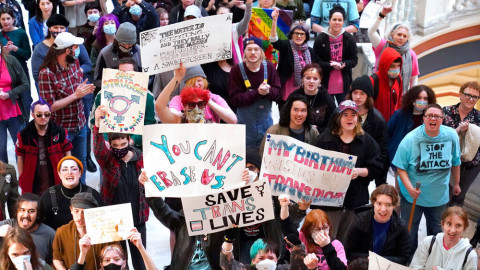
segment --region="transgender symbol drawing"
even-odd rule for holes
[[[139,104],[140,100],[140,96],[136,95],[131,95],[131,99],[121,95],[115,96],[114,97],[112,92],[105,91],[105,98],[109,100],[109,105],[108,105],[111,111],[117,115],[113,119],[118,123],[122,123],[125,118],[123,115],[127,112],[133,102]]]

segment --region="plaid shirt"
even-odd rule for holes
[[[53,68],[49,67],[40,70],[39,75],[39,93],[42,98],[51,105],[58,101],[68,97],[73,94],[83,79],[83,74],[80,68],[78,60],[72,65],[69,64],[69,68],[66,69],[58,64]],[[52,119],[59,125],[71,132],[76,132],[80,130],[85,126],[86,122],[84,111],[84,106],[81,98],[76,100],[56,112],[52,112]]]

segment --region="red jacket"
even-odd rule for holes
[[[376,100],[374,104],[375,108],[379,110],[382,114],[387,123],[393,113],[397,110],[401,108],[401,98],[403,94],[403,88],[400,75],[399,74],[400,80],[395,79],[391,88],[389,82],[388,71],[391,65],[396,59],[400,58],[402,60],[401,56],[395,49],[391,48],[385,48],[380,57],[378,69],[376,73],[378,77],[378,95]],[[371,76],[372,85],[376,88],[375,83]]]
[[[34,121],[31,121],[26,127],[17,134],[17,140],[15,148],[17,156],[22,156],[24,160],[24,169],[22,173],[19,177],[19,185],[22,189],[22,193],[33,192],[33,182],[35,175],[38,156],[38,147],[37,142],[39,136],[36,129]],[[47,138],[47,151],[53,170],[53,174],[55,178],[55,185],[59,184],[61,181],[58,174],[55,170],[59,161],[64,157],[66,152],[70,151],[73,147],[67,136],[67,131],[50,120],[48,126],[46,134]]]

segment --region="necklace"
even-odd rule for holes
[[[70,197],[66,196],[63,190],[62,186],[60,186],[61,192],[65,198],[69,199],[70,201],[73,197],[74,196]],[[81,183],[79,183],[80,187],[80,189],[78,193],[82,192],[82,187]]]

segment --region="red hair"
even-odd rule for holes
[[[306,245],[307,249],[307,253],[316,253],[317,246],[316,245],[311,235],[313,233],[312,232],[319,223],[324,224],[326,223],[331,228],[332,226],[327,214],[323,211],[319,209],[314,209],[316,210],[311,210],[306,216],[304,220],[304,222],[300,230],[304,235],[307,241]]]
[[[210,99],[210,91],[199,88],[191,87],[184,87],[180,94],[182,104],[184,105],[189,102],[193,102],[196,98],[198,98],[208,103]]]

